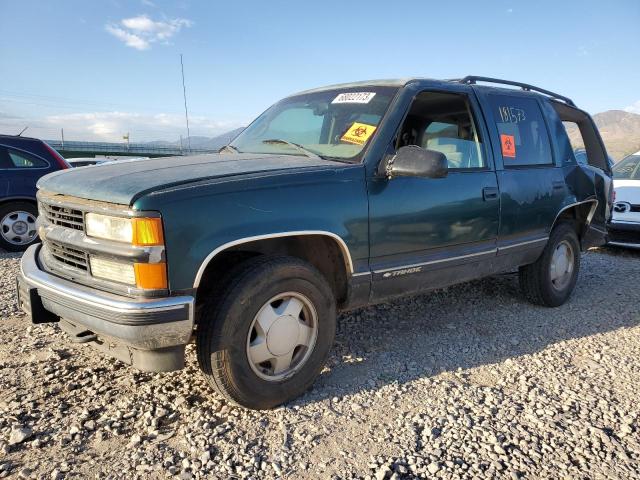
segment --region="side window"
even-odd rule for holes
[[[493,116],[497,124],[504,166],[507,167],[538,165],[551,165],[553,161],[547,129],[538,103],[535,99],[518,97],[506,95],[490,95],[490,101],[493,111]]]
[[[589,163],[584,141],[578,125],[574,122],[570,121],[563,121],[562,123],[564,127],[571,145],[576,162],[581,165],[588,165]]]
[[[2,148],[0,152],[0,168],[40,168],[49,166],[47,162],[33,155],[20,151],[9,148]]]
[[[481,140],[479,136],[469,103],[465,95],[457,94],[433,92],[422,92],[417,96],[401,129],[398,140],[397,147],[408,145],[417,145],[423,148],[441,152],[446,156],[449,169],[465,169],[484,168],[486,164],[482,152]]]

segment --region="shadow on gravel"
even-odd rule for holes
[[[329,362],[330,370],[322,374],[311,391],[293,404],[304,404],[364,390],[376,389],[386,384],[396,382],[402,383],[448,371],[463,370],[537,352],[552,344],[640,324],[637,287],[640,276],[640,252],[608,248],[591,251],[584,255],[579,279],[575,292],[568,303],[556,309],[535,306],[526,302],[520,293],[517,274],[506,274],[452,287],[425,295],[412,297],[343,314],[339,318],[335,345]]]

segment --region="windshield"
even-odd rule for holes
[[[640,180],[640,155],[632,155],[627,157],[618,163],[613,167],[613,179]]]
[[[260,153],[317,156],[324,158],[354,161],[372,137],[398,88],[394,87],[371,87],[361,86],[356,88],[336,89],[299,95],[287,98],[273,105],[242,132],[230,145],[231,149],[240,153]]]

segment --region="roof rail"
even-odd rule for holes
[[[525,91],[533,91],[544,94],[555,99],[560,100],[573,107],[577,105],[569,98],[544,89],[520,82],[513,81],[480,76],[467,76],[461,79],[455,80],[460,83],[469,84],[475,84],[478,82],[483,82],[509,85],[519,87]]]

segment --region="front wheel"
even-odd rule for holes
[[[229,274],[227,285],[219,295],[212,296],[205,304],[198,328],[196,339],[199,365],[211,386],[230,401],[249,408],[260,409],[271,408],[299,396],[310,387],[323,366],[333,342],[335,332],[336,312],[334,295],[326,280],[314,267],[303,261],[292,257],[267,257],[250,259]]]
[[[528,300],[535,304],[551,307],[560,306],[567,301],[574,289],[578,276],[580,264],[580,245],[575,230],[570,224],[561,223],[552,230],[549,240],[541,256],[532,264],[520,267],[519,272],[520,286]]]
[[[10,202],[0,206],[0,247],[12,252],[18,252],[26,250],[27,247],[38,241],[36,225],[37,209],[35,205],[28,202],[20,201],[18,202]]]

